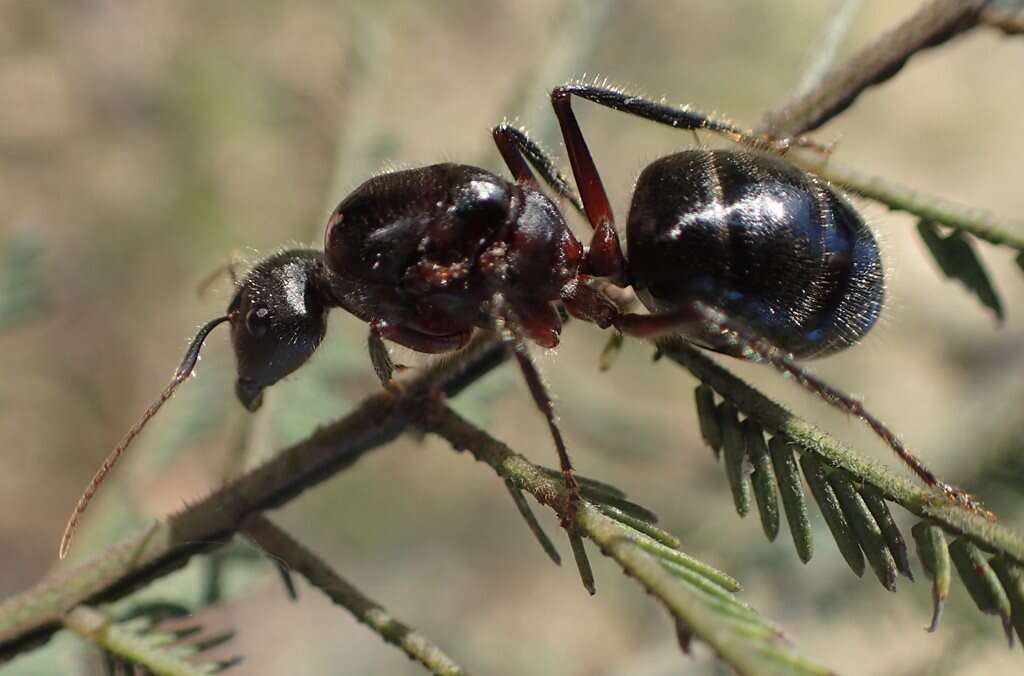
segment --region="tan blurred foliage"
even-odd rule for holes
[[[250,260],[287,242],[318,242],[327,211],[351,188],[387,163],[412,165],[450,159],[501,169],[488,130],[507,114],[540,131],[552,123],[543,92],[568,76],[599,73],[617,84],[717,112],[750,126],[794,88],[830,11],[824,3],[613,2],[581,69],[565,72],[549,61],[567,21],[564,1],[484,2],[150,2],[6,0],[0,7],[0,246],[29,240],[41,249],[47,301],[36,315],[0,333],[0,496],[0,595],[31,585],[54,563],[62,521],[95,465],[169,376],[192,329],[227,304],[228,286],[198,300],[194,287],[237,249]],[[666,674],[715,672],[707,655],[682,660],[665,615],[607,563],[596,560],[599,594],[588,599],[569,567],[550,567],[492,474],[430,440],[426,449],[410,438],[379,453],[280,512],[279,520],[374,597],[437,641],[472,671],[484,673]],[[921,583],[890,596],[870,580],[855,581],[825,537],[805,570],[784,539],[766,544],[755,519],[736,519],[725,482],[700,442],[692,408],[693,381],[676,368],[650,364],[650,349],[631,343],[610,374],[596,372],[603,335],[585,326],[571,326],[557,355],[542,357],[575,458],[583,473],[611,481],[656,510],[689,551],[742,579],[747,600],[786,627],[803,652],[848,674],[921,674],[955,646],[966,656],[947,673],[1008,673],[1020,660],[1006,652],[995,620],[979,619],[960,590],[941,633],[926,636],[927,591]],[[892,277],[887,319],[862,346],[814,367],[837,384],[861,395],[944,475],[967,482],[998,455],[1024,450],[1020,412],[1024,407],[1024,281],[1008,250],[978,245],[1010,316],[1002,328],[959,287],[942,279],[907,218],[867,203],[863,209],[884,241]],[[1024,44],[980,30],[921,58],[820,133],[849,165],[1020,221]],[[244,418],[231,396],[232,358],[220,335],[209,344],[200,371],[111,481],[78,545],[88,554],[220,483],[230,439]],[[243,673],[415,674],[418,670],[308,588],[289,605],[268,568],[216,611],[239,633],[231,648],[247,657]],[[364,327],[337,316],[327,338],[335,346],[281,388],[254,444],[262,453],[338,414],[376,386],[364,353]],[[634,178],[644,163],[693,139],[581,104],[581,119],[621,215]],[[516,377],[501,372],[464,395],[465,405],[495,435],[539,462],[553,462],[546,430]],[[895,465],[870,434],[759,367],[729,364],[772,394],[877,459]],[[849,54],[909,11],[916,3],[866,0],[839,52]],[[1022,511],[1007,499],[1004,519],[1019,524]],[[978,442],[1002,433],[1012,446]]]

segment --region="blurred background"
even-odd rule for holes
[[[0,454],[0,597],[29,587],[56,565],[57,540],[69,510],[97,464],[165,383],[197,325],[224,310],[232,292],[225,279],[200,298],[196,286],[235,252],[250,262],[293,242],[319,246],[327,214],[347,192],[383,167],[455,160],[504,172],[488,130],[508,115],[562,156],[546,92],[569,77],[598,74],[632,90],[724,114],[746,127],[791,95],[818,49],[836,2],[594,2],[555,0],[485,3],[224,1],[47,3],[7,0],[0,4]],[[272,515],[372,597],[435,640],[469,671],[492,674],[703,674],[724,672],[703,647],[682,658],[667,614],[596,553],[597,597],[584,593],[571,563],[555,569],[532,539],[493,472],[436,440],[405,437]],[[997,619],[980,615],[956,582],[944,624],[936,636],[922,632],[931,612],[928,586],[903,581],[896,596],[849,573],[815,509],[816,554],[805,569],[784,533],[770,545],[755,517],[737,519],[723,474],[701,442],[692,405],[695,380],[669,363],[652,364],[650,346],[630,341],[609,374],[597,370],[605,334],[574,322],[556,353],[541,357],[579,471],[614,483],[657,512],[689,553],[739,577],[745,599],[784,627],[801,652],[846,674],[1018,674],[1021,656],[1008,651]],[[1011,527],[1024,520],[1020,459],[1024,444],[1024,282],[1009,249],[977,245],[1009,316],[1003,326],[959,286],[944,279],[906,216],[861,202],[888,255],[889,301],[884,320],[861,346],[812,366],[820,375],[867,400],[939,474],[980,494]],[[210,491],[230,475],[338,416],[378,387],[365,353],[365,326],[339,312],[332,316],[326,342],[310,365],[273,390],[257,418],[245,415],[232,396],[234,362],[224,333],[213,334],[196,377],[168,405],[103,489],[80,534],[72,564]],[[839,142],[836,161],[1020,222],[1024,43],[979,28],[946,47],[918,56],[894,82],[870,92],[816,137]],[[240,674],[419,674],[420,669],[304,584],[297,604],[288,602],[269,563],[239,555],[225,564],[223,600],[203,612],[204,625],[238,631],[225,651],[246,656]],[[576,107],[622,223],[634,178],[647,161],[693,143],[692,137],[580,103]],[[534,461],[555,464],[549,436],[517,374],[506,366],[462,395],[457,408]],[[903,471],[863,424],[844,418],[766,369],[729,360],[727,366],[873,459]],[[45,649],[0,668],[1,674],[98,673],[94,650],[63,634]],[[911,12],[918,2],[864,0],[837,49],[841,59]],[[211,562],[206,558],[139,594],[196,604],[209,592]],[[549,514],[542,519],[567,558],[569,549]],[[420,365],[426,360],[397,350],[397,360]],[[248,433],[244,459],[231,449]]]

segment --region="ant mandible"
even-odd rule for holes
[[[572,507],[579,490],[547,389],[528,352],[528,342],[555,348],[561,331],[559,302],[572,317],[626,334],[649,338],[676,332],[698,346],[736,357],[768,363],[838,409],[862,418],[925,483],[970,509],[978,508],[971,496],[943,482],[913,456],[893,432],[856,400],[807,372],[794,359],[827,356],[858,342],[873,326],[881,310],[884,291],[880,251],[870,229],[848,202],[822,179],[798,169],[781,157],[792,144],[818,146],[803,139],[778,139],[751,133],[686,108],[674,107],[606,87],[575,83],[554,88],[551,96],[581,200],[542,149],[519,130],[502,123],[492,133],[514,183],[475,166],[440,164],[374,176],[357,188],[330,214],[323,250],[289,249],[259,262],[240,284],[226,314],[201,327],[169,385],[103,463],[72,513],[59,550],[63,559],[78,521],[102,479],[150,418],[193,371],[203,341],[218,324],[229,322],[238,370],[235,394],[249,411],[259,408],[263,390],[302,366],[325,336],[327,310],[339,306],[368,323],[370,360],[383,382],[390,383],[393,368],[384,339],[423,353],[447,353],[463,348],[477,329],[497,331],[516,360],[534,401],[549,425]],[[740,144],[735,150],[691,149],[665,156],[646,167],[637,180],[627,223],[628,258],[623,254],[607,194],[571,106],[572,96],[678,129],[715,132]],[[594,232],[586,247],[572,233],[557,205],[541,191],[531,164],[551,189],[584,213]],[[620,287],[632,286],[649,314],[623,312],[592,283],[599,278]]]

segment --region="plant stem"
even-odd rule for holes
[[[481,336],[454,357],[440,362],[409,384],[403,397],[382,393],[369,397],[347,416],[314,432],[310,437],[280,452],[277,456],[146,531],[112,547],[86,563],[47,579],[0,604],[0,662],[47,640],[60,626],[64,611],[76,605],[112,601],[183,566],[194,555],[225,545],[248,516],[283,504],[355,463],[364,453],[392,441],[413,424],[424,410],[424,399],[439,389],[447,396],[453,396],[502,362],[506,356],[502,345],[490,336]]]
[[[382,606],[366,596],[313,553],[263,515],[256,515],[246,520],[241,531],[267,553],[285,562],[289,568],[299,573],[336,603],[346,609],[359,621],[381,636],[385,641],[398,647],[410,657],[438,676],[461,676],[468,674],[430,640],[393,616]]]
[[[773,401],[722,367],[696,348],[680,339],[673,338],[658,342],[661,354],[681,365],[771,432],[781,434],[802,452],[813,454],[831,466],[844,468],[858,481],[874,486],[886,498],[898,503],[914,514],[928,518],[950,532],[962,535],[987,551],[1002,554],[1024,565],[1024,537],[952,503],[936,492],[917,487],[909,481],[876,464],[868,462],[843,444]]]
[[[798,136],[821,126],[848,108],[864,90],[884,82],[894,76],[912,56],[926,49],[935,47],[977,24],[981,10],[986,4],[985,0],[931,0],[904,22],[860,50],[845,62],[831,69],[814,88],[797,96],[779,108],[764,116],[760,130],[779,136]]]

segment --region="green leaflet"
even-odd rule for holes
[[[723,434],[723,450],[726,472],[737,513],[742,517],[749,513],[751,505],[751,492],[748,478],[750,465],[747,458],[746,437],[744,430],[738,419],[738,411],[734,405],[726,401],[721,404],[719,411]]]
[[[702,437],[717,456],[721,453],[723,433],[719,412],[715,404],[714,393],[712,389],[706,385],[702,384],[695,389],[695,395],[698,418]]]
[[[998,577],[979,548],[966,540],[958,539],[949,546],[949,552],[953,562],[972,599],[982,613],[995,614],[1001,617],[1008,640],[1012,648],[1013,636],[1013,627],[1011,619],[1011,604],[1006,592],[1003,588]]]
[[[878,579],[887,590],[895,591],[895,584],[898,573],[895,561],[890,553],[880,527],[871,512],[847,475],[841,471],[833,471],[827,479],[834,490],[847,521],[853,529],[861,548]]]
[[[806,563],[810,561],[813,555],[813,534],[809,521],[808,512],[795,453],[793,446],[780,436],[774,436],[768,444],[781,496],[794,545],[802,562]]]
[[[949,552],[942,529],[935,525],[921,522],[912,527],[912,534],[916,543],[918,556],[927,575],[932,580],[933,616],[928,630],[932,632],[937,630],[941,616],[951,585],[951,565]]]
[[[775,488],[776,482],[771,459],[765,442],[763,429],[751,418],[747,418],[743,424],[749,457],[754,469],[751,481],[763,529],[769,541],[774,541],[778,534],[780,525],[780,517],[777,492]]]
[[[865,568],[865,560],[855,534],[844,514],[838,498],[828,479],[828,472],[820,462],[809,454],[801,455],[800,463],[809,486],[841,553],[850,567],[858,577],[862,576]]]
[[[147,617],[138,617],[121,622],[114,622],[92,607],[82,605],[74,608],[65,615],[64,624],[67,628],[111,654],[162,676],[206,676],[220,672],[236,663],[197,663],[194,658],[199,653],[221,644],[232,637],[230,633],[219,635],[200,642],[180,642],[181,634],[162,632],[154,629],[153,622]]]
[[[983,305],[991,309],[1001,323],[1004,318],[1002,304],[983,265],[974,250],[968,236],[961,231],[955,230],[943,237],[934,223],[922,219],[918,225],[918,232],[942,271],[948,278],[957,280],[976,296]]]

